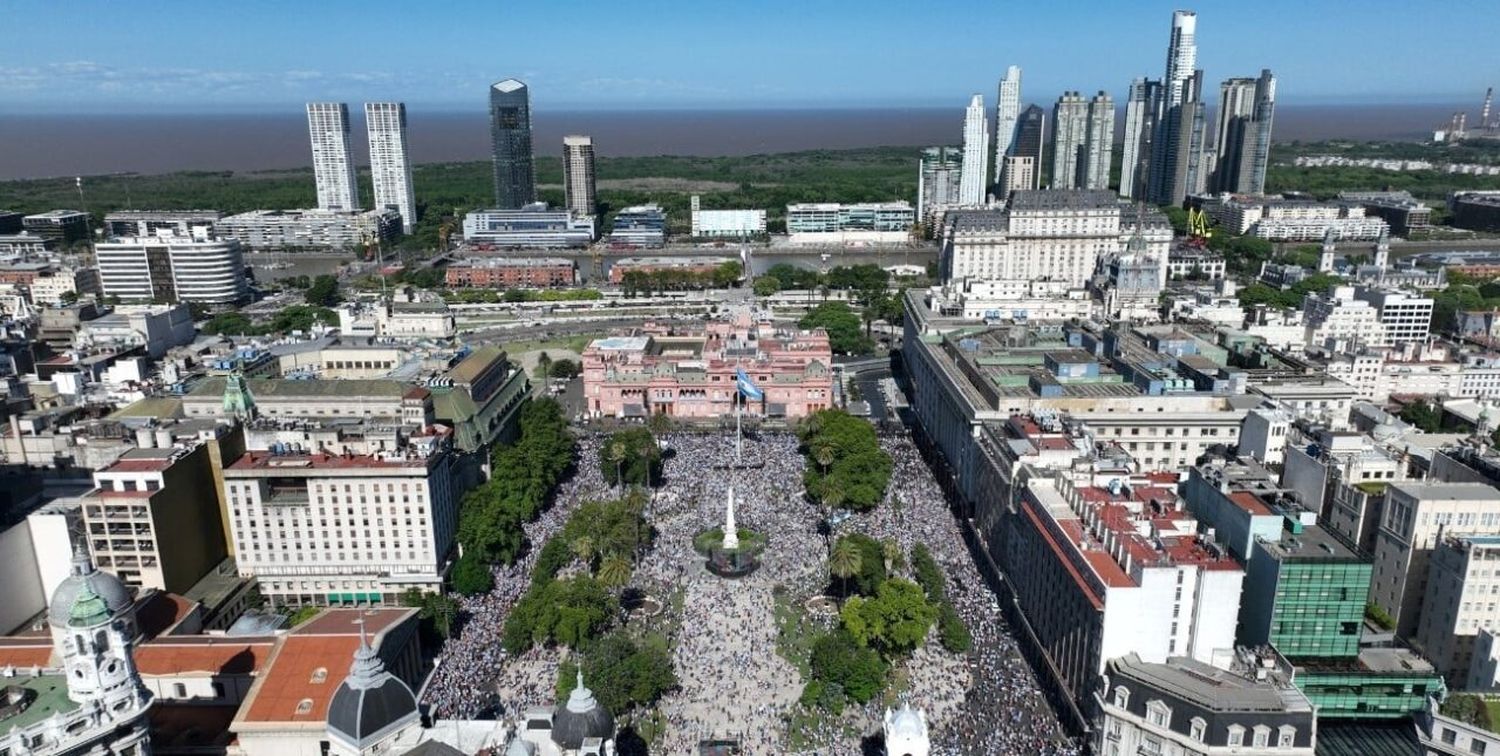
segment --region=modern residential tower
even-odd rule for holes
[[[1114,112],[1113,100],[1102,91],[1086,101],[1078,92],[1069,92],[1060,97],[1054,108],[1054,149],[1051,187],[1057,189],[1107,189],[1112,151]]]
[[[1197,53],[1195,40],[1196,28],[1196,13],[1192,11],[1178,10],[1173,13],[1170,41],[1167,56],[1165,76],[1163,82],[1165,98],[1164,105],[1169,108],[1182,102],[1186,99],[1184,91],[1188,82],[1195,74]]]
[[[1155,204],[1182,205],[1188,195],[1206,191],[1210,160],[1207,155],[1207,136],[1205,107],[1202,97],[1202,71],[1196,71],[1181,90],[1182,102],[1166,107],[1152,147],[1152,160],[1146,199]]]
[[[406,128],[406,112],[403,102],[374,102],[364,104],[370,153],[370,164],[376,209],[391,209],[400,212],[404,234],[411,234],[416,221],[416,215]]]
[[[933,147],[925,150],[919,164],[919,180],[917,210],[918,221],[930,228],[939,215],[948,208],[957,204],[961,186],[961,161],[958,150],[950,147]]]
[[[356,177],[350,146],[350,124],[347,106],[343,103],[310,103],[306,105],[319,209],[327,210],[350,211],[359,209]]]
[[[974,94],[966,111],[963,136],[963,158],[961,172],[960,203],[975,205],[984,202],[987,185],[988,137],[987,125],[982,95]]]
[[[1144,197],[1151,161],[1151,146],[1157,130],[1161,112],[1163,87],[1161,81],[1137,77],[1131,84],[1126,107],[1125,124],[1119,193],[1125,198],[1139,199]]]
[[[1012,154],[1021,110],[1021,70],[1019,66],[1012,65],[1008,67],[1005,75],[998,85],[996,112],[995,145],[995,179],[997,184],[1003,184],[1002,170],[1005,158]]]
[[[1272,124],[1274,114],[1276,81],[1270,70],[1265,68],[1258,78],[1231,78],[1221,83],[1221,95],[1215,131],[1215,169],[1212,185],[1214,191],[1248,194],[1263,194],[1270,145]]]
[[[563,138],[564,147],[563,158],[565,203],[567,209],[579,215],[595,215],[597,204],[595,169],[595,153],[591,137],[580,135],[570,135]]]
[[[529,99],[529,90],[523,82],[515,79],[507,79],[493,84],[489,90],[495,201],[498,209],[518,209],[536,200]]]

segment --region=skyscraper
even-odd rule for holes
[[[958,204],[961,186],[961,160],[958,151],[950,147],[932,147],[925,150],[919,164],[919,192],[917,206],[917,220],[930,227],[937,214],[946,208]]]
[[[1086,126],[1084,150],[1078,165],[1077,187],[1085,189],[1108,189],[1112,159],[1115,110],[1112,97],[1102,90],[1089,100],[1086,112]]]
[[[535,201],[536,197],[529,102],[529,90],[523,82],[515,79],[507,79],[490,86],[490,110],[495,197],[496,207],[502,209],[517,209]]]
[[[966,111],[963,135],[963,158],[961,172],[960,202],[964,204],[981,204],[984,200],[987,187],[988,135],[987,124],[982,95],[974,94]]]
[[[309,103],[306,105],[319,209],[349,211],[359,209],[356,177],[349,144],[350,125],[347,107],[344,103]]]
[[[1063,93],[1054,105],[1052,121],[1053,142],[1052,165],[1050,187],[1054,189],[1071,189],[1080,188],[1078,182],[1078,165],[1085,146],[1088,122],[1088,102],[1077,91]]]
[[[1231,78],[1221,83],[1221,95],[1215,130],[1215,169],[1212,184],[1212,190],[1248,194],[1259,194],[1263,192],[1269,153],[1272,122],[1274,114],[1276,80],[1269,69],[1264,69],[1258,78]]]
[[[379,209],[393,209],[401,214],[403,233],[411,235],[416,219],[414,196],[406,130],[406,112],[403,102],[376,102],[364,104],[370,153],[371,174],[374,192],[374,208]]]
[[[591,137],[580,135],[564,136],[563,143],[564,192],[567,209],[579,215],[595,215],[597,206],[594,149]]]
[[[1040,176],[1043,165],[1042,161],[1043,149],[1045,144],[1046,114],[1041,106],[1031,105],[1022,112],[1017,125],[1015,142],[1012,152],[1014,157],[1030,159],[1032,169],[1030,185],[1025,187],[1019,187],[1017,182],[1006,178],[1004,183],[1012,189],[1019,188],[1036,189],[1040,187]]]
[[[1001,175],[1005,157],[1011,154],[1014,145],[1021,104],[1021,67],[1012,65],[1008,67],[1005,76],[998,85],[996,112],[995,145],[995,177],[997,185],[1003,182]]]
[[[1131,82],[1127,103],[1119,193],[1125,198],[1140,199],[1144,197],[1151,163],[1151,145],[1156,134],[1162,106],[1162,81],[1138,78]]]
[[[1189,194],[1201,193],[1206,189],[1210,162],[1207,156],[1207,136],[1205,108],[1202,98],[1202,85],[1203,77],[1201,69],[1188,79],[1181,91],[1183,99],[1180,103],[1166,108],[1152,146],[1152,164],[1147,199],[1156,204],[1181,205]]]
[[[1164,107],[1171,108],[1184,100],[1184,89],[1188,80],[1192,78],[1195,70],[1197,53],[1195,40],[1196,28],[1196,12],[1179,9],[1173,13],[1170,39],[1163,85],[1165,89]]]

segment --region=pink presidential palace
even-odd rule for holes
[[[582,354],[584,396],[591,416],[642,417],[657,413],[680,418],[712,418],[734,413],[737,368],[743,368],[765,397],[760,400],[746,400],[743,410],[746,415],[800,417],[833,406],[832,352],[824,330],[803,331],[777,328],[768,323],[753,323],[748,315],[740,315],[731,322],[684,325],[648,323],[630,332],[593,341]]]

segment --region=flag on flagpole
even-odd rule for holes
[[[764,399],[764,394],[762,390],[758,388],[742,368],[737,368],[736,375],[736,387],[740,394],[747,399],[757,401]]]

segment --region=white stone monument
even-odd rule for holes
[[[739,542],[737,534],[737,528],[734,511],[734,490],[731,486],[729,489],[725,524],[723,532],[722,548],[727,551],[732,550],[738,550]]]

